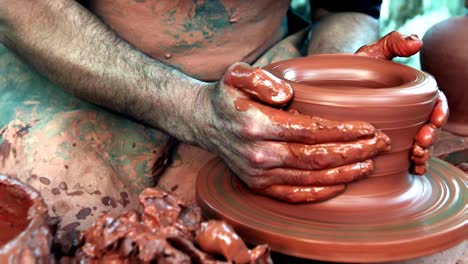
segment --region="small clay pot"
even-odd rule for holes
[[[414,142],[415,134],[422,125],[426,123],[436,102],[438,90],[436,82],[430,75],[409,67],[388,61],[354,55],[337,54],[333,55],[317,55],[274,63],[264,68],[274,75],[285,80],[293,87],[295,94],[290,108],[295,109],[302,113],[339,121],[354,120],[361,120],[369,122],[389,136],[391,140],[391,151],[374,158],[375,170],[369,179],[350,184],[346,194],[365,195],[391,192],[401,188],[406,184],[409,189],[410,150]]]
[[[47,209],[42,199],[37,191],[16,179],[1,175],[0,177],[0,263],[47,263],[50,257],[51,233],[47,221],[48,217],[47,213]]]
[[[423,39],[424,45],[420,54],[421,62],[421,68],[431,74],[435,77],[440,88],[445,94],[449,103],[450,115],[447,123],[443,129],[456,134],[464,136],[468,136],[468,40],[468,16],[461,16],[448,19],[433,26],[425,35]]]

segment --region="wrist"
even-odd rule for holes
[[[210,133],[213,129],[213,125],[211,121],[213,118],[213,106],[211,101],[210,94],[216,87],[217,83],[199,83],[196,88],[197,92],[194,95],[190,105],[186,111],[187,111],[185,116],[189,118],[185,122],[189,127],[189,132],[187,135],[186,142],[192,144],[196,145],[209,150],[211,148],[208,144],[206,139],[210,137]]]

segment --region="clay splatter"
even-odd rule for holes
[[[102,203],[106,206],[110,206],[114,208],[118,207],[117,206],[116,200],[114,198],[107,196],[105,197],[103,197],[101,201],[102,201]]]
[[[49,179],[45,177],[40,177],[39,180],[42,184],[46,185],[50,185],[51,182],[50,179]]]
[[[51,191],[53,195],[59,195],[60,193],[60,189],[58,188],[53,188]]]
[[[96,191],[90,192],[89,193],[89,194],[94,195],[100,195],[103,193],[101,191],[97,190]]]
[[[79,211],[77,215],[76,213],[76,218],[79,220],[83,220],[90,215],[92,211],[91,208],[87,207],[88,208],[84,208]]]
[[[73,192],[67,193],[68,196],[79,196],[83,194],[85,192],[81,191],[75,191]]]
[[[61,182],[59,185],[59,188],[65,191],[68,190],[68,187],[66,183],[65,182]]]
[[[80,223],[78,222],[74,222],[72,223],[71,223],[67,225],[62,228],[65,231],[70,231],[76,229],[79,225],[80,227]]]
[[[119,203],[124,207],[126,207],[130,202],[128,198],[129,198],[129,195],[125,192],[121,192],[120,194],[121,200],[120,198]]]

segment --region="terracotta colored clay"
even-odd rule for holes
[[[439,96],[437,100],[437,102],[430,117],[430,123],[434,125],[435,127],[440,128],[444,125],[445,125],[449,116],[449,112],[448,103],[445,95],[443,92],[439,91]]]
[[[450,116],[448,122],[443,128],[446,130],[459,135],[468,136],[468,90],[466,86],[468,82],[468,44],[468,16],[464,16],[451,18],[437,24],[430,29],[423,38],[424,44],[421,54],[421,65],[422,69],[434,75],[441,90],[446,94],[450,109]]]
[[[233,261],[236,263],[248,263],[250,259],[250,251],[240,237],[235,232],[232,227],[221,221],[210,220],[201,224],[201,227],[197,234],[196,239],[198,245],[207,252],[214,254],[224,255],[228,261]]]
[[[270,144],[271,148],[276,149],[275,155],[281,157],[262,164],[269,169],[259,172],[258,177],[268,177],[268,184],[253,184],[243,175],[239,176],[258,192],[272,197],[290,202],[312,202],[328,199],[343,191],[342,183],[347,183],[367,176],[373,168],[371,159],[379,153],[390,150],[390,139],[367,122],[359,121],[332,121],[322,118],[273,108],[270,106],[281,106],[289,102],[293,95],[291,85],[261,69],[254,68],[246,64],[235,64],[225,73],[224,82],[234,99],[235,106],[238,111],[245,111],[249,110],[263,112],[263,116],[269,120],[270,126],[264,129],[261,139],[274,140]],[[257,136],[251,134],[247,129],[245,133],[247,138]],[[286,144],[282,141],[291,142]]]
[[[411,150],[416,147],[414,158],[418,160],[417,172],[425,173],[425,157],[430,154],[430,149],[425,149],[434,139],[435,124],[426,125],[425,133],[420,133],[415,144],[415,135],[430,118],[443,123],[441,115],[446,112],[446,106],[438,105],[440,115],[434,117],[431,113],[436,103],[440,103],[436,82],[431,76],[415,69],[388,61],[355,55],[320,55],[280,62],[264,67],[272,74],[289,82],[295,93],[294,100],[289,107],[302,113],[337,121],[366,120],[391,138],[391,150],[374,158],[375,169],[368,178],[348,184],[344,193],[332,199],[319,203],[291,205],[255,194],[239,181],[221,161],[212,161],[200,173],[197,180],[197,198],[208,217],[216,217],[224,219],[233,225],[250,243],[270,243],[273,249],[283,253],[302,257],[334,261],[367,262],[385,261],[411,258],[432,253],[449,247],[466,238],[466,226],[462,217],[466,210],[466,192],[460,192],[466,184],[466,176],[442,161],[432,161],[428,177],[415,177],[409,173]],[[336,186],[336,190],[327,189],[326,182],[322,182],[322,187],[299,186],[283,189],[290,186],[274,186],[290,200],[299,199],[304,195],[315,195],[322,191],[343,192],[343,186]],[[336,162],[347,157],[343,151],[343,157],[333,157],[330,162]],[[399,252],[394,255],[387,252]],[[316,177],[311,177],[312,184]]]
[[[393,31],[388,34],[375,42],[364,46],[357,50],[355,54],[387,60],[390,60],[397,56],[403,57],[407,57],[411,56],[419,51],[422,45],[422,41],[417,37],[419,36],[413,34],[408,36],[402,34],[396,31]]]
[[[42,199],[37,191],[17,180],[0,174],[0,263],[30,263],[38,261],[44,262],[48,260],[50,256],[51,235],[47,221],[48,217],[46,207]]]
[[[370,179],[351,184],[347,192],[354,194],[374,194],[379,191],[386,191],[390,192],[401,187],[385,184],[386,180],[391,182],[398,178],[402,180],[409,178],[408,171],[410,164],[409,157],[416,133],[428,120],[438,97],[437,83],[427,74],[405,66],[388,61],[352,55],[318,55],[281,62],[264,67],[273,75],[289,81],[295,92],[295,96],[290,108],[295,109],[302,113],[339,121],[360,120],[369,122],[389,136],[391,140],[391,150],[374,159],[375,169]],[[372,182],[378,177],[379,187]]]
[[[83,263],[183,263],[220,264],[229,263],[233,260],[239,264],[250,263],[267,264],[271,263],[268,246],[261,245],[249,250],[231,226],[224,222],[212,220],[207,222],[202,222],[200,208],[193,204],[187,205],[176,196],[157,188],[147,188],[139,196],[140,204],[143,210],[142,215],[134,211],[129,211],[117,217],[113,217],[107,214],[102,214],[94,225],[83,233],[83,243],[75,257],[76,262]],[[227,261],[216,257],[223,256]]]
[[[271,106],[283,106],[293,98],[293,91],[290,85],[279,80],[269,77],[270,73],[264,71],[259,68],[243,67],[240,65],[235,65],[233,69],[231,69],[224,79],[224,82],[228,85],[234,86],[233,83],[235,83],[235,87],[247,93],[251,96]],[[272,80],[277,81],[272,84]]]

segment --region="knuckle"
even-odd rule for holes
[[[248,175],[248,179],[244,181],[248,187],[254,190],[262,190],[268,188],[271,184],[267,177],[263,177],[262,173],[261,173],[257,171],[254,171],[249,174]]]
[[[350,173],[344,173],[343,169],[341,168],[336,168],[338,169],[333,169],[329,171],[329,176],[331,177],[322,183],[329,185],[332,185],[351,182],[354,178],[354,176],[352,172]]]
[[[264,151],[260,150],[255,150],[251,152],[250,153],[247,158],[250,164],[254,167],[260,167],[266,163],[267,161],[267,157]]]
[[[247,185],[250,189],[257,190],[261,190],[265,189],[270,186],[266,183],[262,181],[253,181],[249,183],[247,183]]]
[[[319,154],[320,155],[316,155],[312,158],[311,163],[312,164],[314,169],[319,170],[327,168],[331,166],[332,162],[329,157],[325,155]]]
[[[260,137],[262,133],[262,129],[261,125],[255,122],[248,122],[242,126],[242,128],[240,131],[242,137],[250,139],[255,139]]]
[[[288,185],[301,185],[299,186],[309,185],[314,183],[314,181],[311,177],[307,177],[307,172],[302,172],[304,173],[299,173],[291,176],[284,180],[283,179],[283,184]]]

